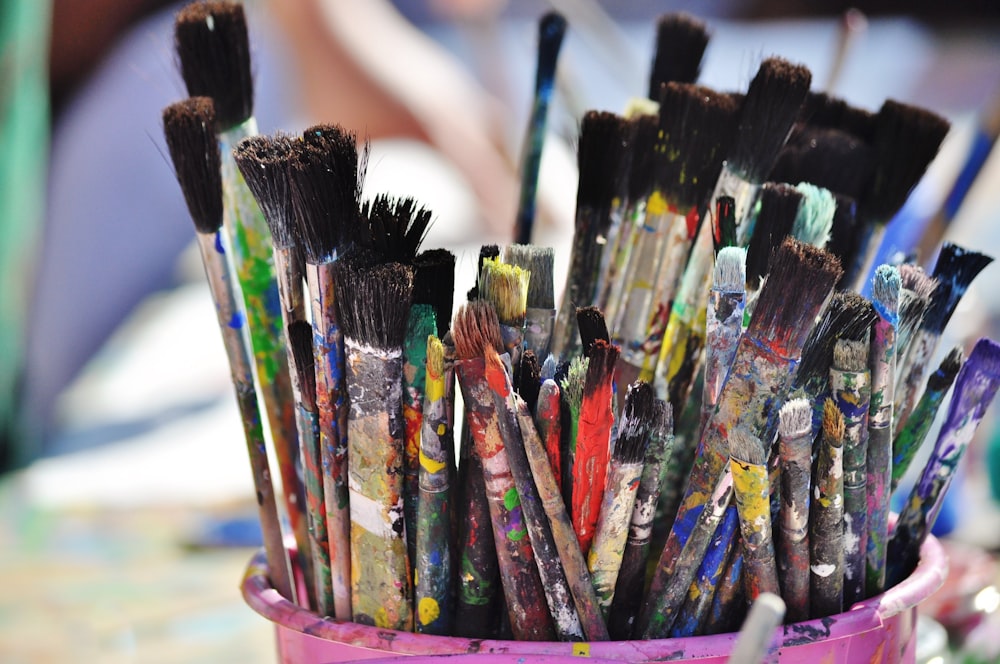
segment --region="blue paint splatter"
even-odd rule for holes
[[[230,319],[227,324],[231,329],[241,329],[244,324],[244,317],[241,311],[234,311]]]
[[[225,250],[224,246],[222,242],[222,230],[216,232],[215,237],[215,247],[216,251],[220,254],[225,254]]]

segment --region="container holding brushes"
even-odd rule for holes
[[[858,207],[871,237],[900,205],[933,156],[948,124],[927,111],[891,102],[876,116],[808,91],[809,70],[776,57],[764,60],[746,95],[721,93],[693,84],[706,41],[704,26],[681,14],[662,18],[649,102],[634,118],[590,111],[581,125],[576,235],[562,301],[556,302],[552,251],[529,244],[540,137],[530,130],[516,245],[483,247],[468,303],[454,303],[455,255],[442,249],[419,251],[433,214],[413,200],[362,192],[367,146],[337,124],[314,125],[299,135],[252,136],[252,87],[227,70],[247,51],[241,6],[210,1],[177,16],[185,73],[204,97],[174,105],[163,115],[170,155],[196,227],[244,421],[266,547],[251,560],[241,587],[248,605],[275,625],[281,662],[307,664],[407,655],[491,654],[558,662],[573,657],[626,661],[752,662],[765,657],[794,662],[915,662],[917,606],[943,583],[948,563],[929,531],[956,467],[1000,384],[1000,346],[983,338],[964,362],[958,349],[921,389],[941,333],[968,285],[992,259],[947,242],[932,275],[912,274],[918,267],[878,267],[871,300],[842,288],[872,248],[842,241]],[[949,413],[924,476],[895,527],[886,507],[900,465],[911,462],[939,406]],[[253,214],[268,222],[268,249],[242,247]],[[271,252],[273,265],[254,281],[241,262]],[[549,44],[538,64],[550,79],[559,49]],[[250,100],[220,120],[215,113],[238,92]],[[848,169],[864,182],[834,177],[825,159]],[[548,14],[546,25],[560,37],[566,24]],[[262,347],[276,352],[266,367]]]

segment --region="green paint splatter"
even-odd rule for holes
[[[516,488],[511,487],[504,496],[504,504],[507,510],[510,511],[516,508],[521,504],[519,495]]]

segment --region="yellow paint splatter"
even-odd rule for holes
[[[446,464],[426,456],[421,450],[419,456],[419,460],[422,467],[430,473],[437,473],[444,469]]]
[[[375,626],[381,628],[392,628],[388,613],[385,607],[380,607],[375,611],[374,618]]]
[[[578,657],[590,657],[590,643],[573,643],[572,655]]]
[[[649,197],[647,201],[647,214],[656,215],[666,214],[668,211],[668,204],[662,193],[658,191],[654,191]]]
[[[428,597],[422,597],[418,603],[418,619],[422,625],[427,625],[433,623],[440,615],[440,608],[438,603],[434,598]]]

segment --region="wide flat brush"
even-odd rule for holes
[[[209,287],[211,291],[236,393],[250,461],[271,583],[283,597],[295,601],[288,554],[284,548],[275,493],[272,485],[251,361],[243,336],[244,315],[236,295],[236,285],[230,279],[222,241],[223,206],[219,148],[214,135],[215,116],[211,99],[200,97],[168,106],[163,113],[164,132],[176,175],[193,221]]]
[[[443,339],[450,328],[453,307],[456,257],[451,251],[441,248],[426,250],[416,255],[412,262],[414,273],[414,304],[428,304],[433,307],[437,326],[437,336]]]
[[[706,24],[695,17],[683,12],[674,12],[661,15],[657,20],[654,55],[649,78],[648,99],[658,101],[661,86],[669,82],[693,83],[697,80],[703,56],[709,40],[709,35]]]
[[[862,195],[873,170],[874,153],[870,145],[859,137],[843,130],[803,125],[796,125],[769,175],[770,181],[795,183],[806,182],[855,199]]]
[[[521,188],[513,240],[520,244],[527,244],[531,242],[535,216],[538,177],[547,124],[548,114],[554,88],[558,58],[567,25],[566,19],[558,12],[550,11],[543,15],[539,22],[537,62],[534,95],[527,133],[525,139],[521,171]]]
[[[298,448],[294,405],[270,234],[263,215],[235,164],[232,150],[242,139],[258,133],[253,115],[253,90],[246,20],[242,4],[232,2],[196,2],[184,7],[175,18],[175,44],[182,76],[189,94],[212,97],[216,110],[216,132],[220,144],[225,228],[232,261],[244,302],[255,372],[281,476],[285,506],[297,539],[304,539],[306,528],[302,493],[295,466]]]
[[[519,266],[507,264],[498,259],[486,259],[481,266],[479,282],[479,298],[490,303],[496,311],[500,325],[503,347],[510,357],[510,362],[513,367],[519,367],[524,338],[528,291],[531,273]]]

